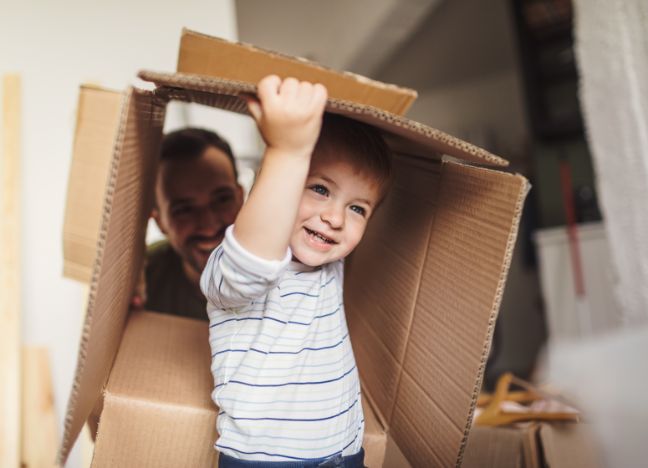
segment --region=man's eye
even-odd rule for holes
[[[357,205],[353,205],[349,208],[351,208],[351,210],[361,215],[361,216],[365,216],[366,214],[366,209],[363,207]]]
[[[234,200],[234,196],[231,194],[225,194],[220,196],[211,202],[215,205],[219,205],[226,204]]]
[[[187,205],[186,205],[175,207],[171,210],[171,214],[174,216],[179,216],[189,214],[192,212],[192,207]]]
[[[317,184],[310,187],[311,190],[319,194],[324,196],[328,195],[329,191],[328,190],[325,186],[318,184]]]

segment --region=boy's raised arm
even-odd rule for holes
[[[249,109],[257,124],[267,146],[258,177],[247,201],[242,208],[234,224],[234,235],[240,245],[256,256],[270,260],[280,260],[285,257],[291,233],[293,229],[309,168],[311,156],[319,135],[327,93],[323,85],[300,82],[293,78],[284,79],[271,75],[261,80],[258,86],[258,100],[251,99],[248,103]]]

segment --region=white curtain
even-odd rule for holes
[[[646,466],[646,445],[645,428],[648,417],[648,366],[644,363],[648,351],[648,0],[575,0],[575,50],[581,79],[580,96],[586,126],[588,143],[592,152],[597,179],[599,198],[609,241],[612,260],[616,267],[618,278],[616,290],[621,310],[610,312],[620,314],[625,326],[606,335],[558,345],[549,349],[549,378],[558,385],[585,411],[585,417],[597,438],[602,464],[608,468]]]
[[[589,146],[592,152],[597,179],[599,197],[609,241],[612,257],[618,276],[616,291],[622,310],[610,313],[620,313],[622,322],[629,326],[648,322],[648,0],[575,0],[575,49],[580,77],[580,95]]]

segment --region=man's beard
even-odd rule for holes
[[[218,241],[218,244],[222,243],[227,225],[214,236],[200,236],[198,235],[189,237],[185,244],[187,247],[185,252],[182,256],[184,261],[199,275],[200,275],[206,266],[207,260],[203,260],[203,256],[199,253],[200,249],[196,246],[203,242],[209,242]]]

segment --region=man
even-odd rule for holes
[[[229,144],[214,132],[195,128],[187,128],[166,134],[162,141],[159,167],[155,187],[155,207],[152,214],[159,228],[168,238],[150,246],[147,252],[145,275],[145,291],[140,285],[131,302],[131,306],[157,312],[193,318],[207,321],[206,300],[200,291],[199,280],[211,251],[222,241],[226,227],[233,223],[243,203],[243,189],[238,183],[234,157]],[[94,440],[104,400],[100,398],[88,419],[91,434]]]
[[[243,203],[243,189],[238,183],[234,157],[229,144],[214,132],[193,128],[187,128],[166,134],[161,145],[160,163],[155,188],[155,207],[152,214],[160,230],[168,239],[149,246],[145,273],[146,287],[146,300],[144,306],[147,310],[199,319],[207,320],[206,301],[199,288],[200,276],[213,249],[221,243],[226,228],[233,223]]]

